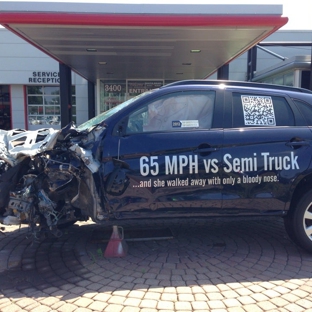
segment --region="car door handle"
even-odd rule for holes
[[[205,148],[198,148],[193,151],[195,153],[207,153],[214,152],[219,150],[219,148],[207,147]]]
[[[309,145],[309,142],[302,140],[304,141],[298,141],[288,142],[287,141],[286,146],[296,147],[305,146]]]

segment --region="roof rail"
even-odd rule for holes
[[[306,93],[312,93],[312,91],[307,89],[296,87],[287,86],[262,83],[250,82],[243,81],[221,80],[180,80],[182,81],[177,81],[163,86],[160,88],[165,88],[171,86],[193,85],[226,85],[233,86],[250,87],[266,89],[275,89],[291,91]]]

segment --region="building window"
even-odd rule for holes
[[[158,88],[165,84],[163,80],[124,80],[116,81],[118,80],[104,81],[104,80],[100,82],[100,113],[108,110],[133,97],[152,89]]]
[[[11,128],[11,118],[10,99],[10,90],[8,85],[0,85],[0,129],[6,130],[10,130]]]
[[[292,70],[291,72],[283,73],[274,76],[270,76],[263,79],[259,80],[259,82],[272,84],[290,86],[294,86],[294,73]]]
[[[100,88],[101,86],[100,97],[100,113],[101,113],[110,109],[118,105],[123,102],[127,99],[126,92],[126,81],[101,81]]]
[[[294,72],[292,71],[293,72],[289,72],[285,74],[284,75],[284,85],[289,86],[294,86]]]
[[[60,90],[59,86],[26,86],[27,97],[28,119],[28,129],[37,129],[41,127],[47,127],[60,128],[61,122],[61,118],[60,114],[61,110],[60,103]],[[76,108],[75,89],[75,85],[72,88],[72,109],[73,121],[76,122]]]

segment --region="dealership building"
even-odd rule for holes
[[[127,99],[146,91],[174,81],[186,79],[228,79],[246,81],[256,81],[310,88],[311,82],[311,43],[312,31],[302,31],[278,30],[287,23],[287,18],[282,16],[282,5],[151,5],[94,3],[18,2],[2,1],[0,11],[0,22],[4,27],[0,29],[0,129],[8,130],[12,128],[33,129],[52,127],[57,129],[72,121],[79,125],[88,119],[117,105]]]

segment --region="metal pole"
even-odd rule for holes
[[[288,59],[287,58],[277,54],[269,50],[264,48],[259,45],[257,45],[257,49],[258,48],[278,58],[284,61],[286,60],[284,59]]]

